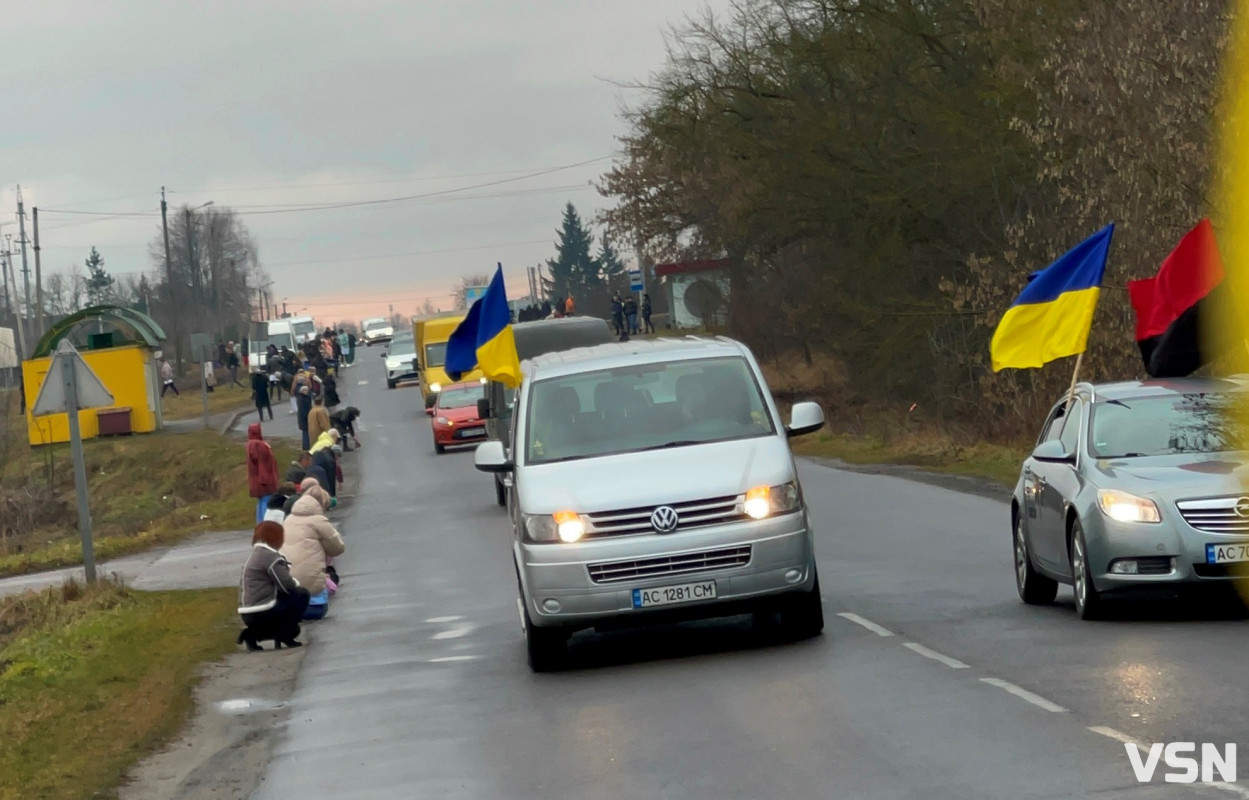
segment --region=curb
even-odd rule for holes
[[[231,413],[229,418],[219,431],[219,435],[224,436],[230,432],[236,425],[239,419],[248,414],[253,412],[254,409],[250,407],[245,407]]]

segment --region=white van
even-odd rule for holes
[[[587,628],[629,627],[684,619],[779,612],[782,629],[796,638],[818,635],[824,626],[811,524],[788,439],[820,429],[825,421],[819,404],[795,403],[788,426],[783,422],[752,353],[736,340],[688,337],[610,344],[550,353],[524,362],[508,449],[497,439],[480,444],[474,459],[477,469],[506,475],[521,615],[532,669],[542,671],[560,666],[571,632]]]
[[[267,348],[271,343],[280,351],[284,346],[295,352],[297,346],[290,319],[283,319],[253,322],[250,327],[248,345],[248,362],[249,372],[266,372]]]

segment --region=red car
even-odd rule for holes
[[[483,441],[487,438],[486,422],[478,418],[477,400],[485,398],[485,386],[480,380],[449,385],[436,395],[436,400],[432,410],[432,426],[436,454],[445,453],[447,447]]]

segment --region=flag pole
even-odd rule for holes
[[[1059,436],[1060,440],[1065,428],[1067,421],[1070,417],[1070,412],[1074,399],[1080,371],[1084,354],[1083,350],[1078,356],[1074,368],[1070,387],[1066,402],[1064,406],[1063,421],[1059,431]]]

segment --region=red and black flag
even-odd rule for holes
[[[1203,325],[1212,324],[1212,294],[1224,279],[1224,271],[1211,222],[1204,218],[1195,228],[1188,232],[1163,262],[1155,277],[1128,283],[1129,296],[1136,314],[1136,337],[1148,374],[1154,378],[1181,377],[1189,375],[1211,360],[1209,344],[1203,340]]]

